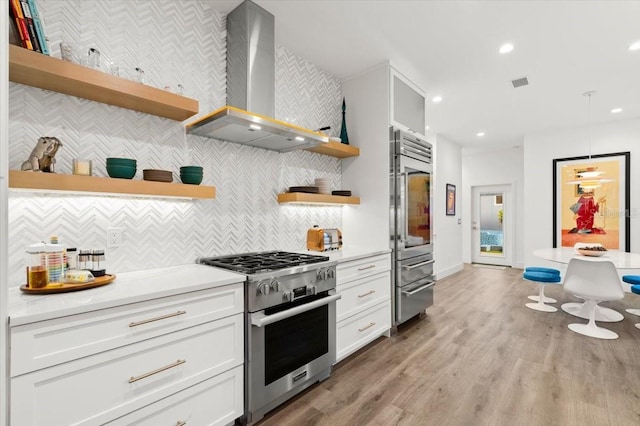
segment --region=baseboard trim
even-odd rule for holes
[[[454,265],[454,266],[441,271],[439,271],[435,274],[434,275],[434,279],[437,280],[442,279],[457,272],[462,271],[464,267],[464,263],[460,263],[456,265]]]

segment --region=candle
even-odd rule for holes
[[[73,159],[73,175],[79,175],[92,176],[92,160]]]

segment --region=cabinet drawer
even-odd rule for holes
[[[13,378],[11,382],[11,425],[98,425],[117,418],[242,364],[243,360],[243,313],[157,337]]]
[[[390,329],[391,325],[391,318],[390,301],[388,300],[352,317],[337,323],[336,344],[337,361],[341,360],[377,338]]]
[[[191,387],[107,424],[109,426],[174,426],[178,425],[191,426],[220,426],[229,424],[235,419],[243,415],[243,366],[240,366]]]
[[[343,320],[361,311],[390,298],[390,271],[377,275],[366,277],[338,286],[337,290],[343,297],[337,301],[336,309],[337,315],[337,321]]]
[[[337,264],[337,284],[338,286],[342,284],[362,277],[369,276],[382,272],[391,270],[391,262],[389,253],[365,258]]]
[[[97,353],[235,314],[243,311],[243,283],[231,285],[107,309],[20,326],[11,328],[11,377]]]

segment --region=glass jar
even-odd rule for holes
[[[34,244],[29,246],[27,250],[26,268],[27,276],[27,286],[30,288],[44,288],[47,284],[47,254],[45,242]]]
[[[72,248],[67,248],[67,269],[70,270],[76,270],[78,267],[78,254],[77,248],[71,247]]]
[[[103,249],[94,249],[92,252],[92,265],[91,269],[94,270],[100,270],[101,268],[101,263],[104,264],[105,258],[105,254]]]
[[[81,250],[79,251],[78,260],[78,269],[83,270],[87,270],[91,268],[91,250]]]

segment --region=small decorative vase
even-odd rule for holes
[[[343,97],[342,110],[342,122],[340,134],[341,143],[349,145],[349,141],[347,132],[345,115],[346,107],[346,103],[344,98]]]

